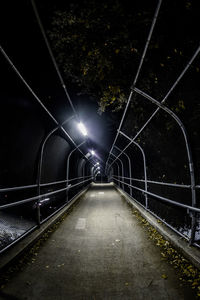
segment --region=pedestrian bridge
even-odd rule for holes
[[[0,164],[0,248],[1,287],[0,298],[5,299],[183,299],[189,299],[200,291],[199,260],[200,236],[200,212],[199,197],[200,193],[199,100],[199,60],[200,46],[193,31],[189,37],[189,23],[193,18],[191,3],[185,4],[188,33],[181,42],[182,32],[176,35],[176,29],[168,35],[164,25],[164,33],[155,31],[158,21],[162,24],[157,28],[162,31],[165,21],[161,22],[159,18],[162,0],[158,0],[143,49],[130,48],[137,56],[138,64],[129,96],[119,105],[124,107],[117,124],[113,120],[116,112],[101,117],[92,109],[93,103],[84,98],[79,98],[85,103],[80,105],[77,94],[72,101],[66,86],[41,20],[34,0],[27,7],[27,21],[32,31],[19,45],[18,53],[14,51],[16,43],[6,36],[4,44],[0,46],[2,79],[0,94],[2,106],[0,112],[1,131]],[[169,48],[163,41],[168,39],[174,33],[172,41],[188,46],[185,52]],[[173,29],[177,26],[177,16],[164,6],[162,16],[169,20]],[[31,60],[31,71],[24,55],[27,46],[35,58],[41,54],[40,60]],[[18,25],[19,17],[16,13],[13,29],[17,36],[22,32]],[[154,34],[165,38],[158,46]],[[116,57],[121,54],[122,50],[116,49]],[[159,239],[157,231],[163,234]],[[70,91],[74,94],[74,86]],[[8,17],[10,21],[10,7]],[[175,272],[171,265],[175,265]]]

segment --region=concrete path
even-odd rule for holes
[[[167,300],[194,299],[191,291],[179,286],[180,282],[173,268],[161,259],[160,249],[148,238],[147,234],[132,213],[131,209],[111,184],[95,185],[82,197],[80,202],[61,224],[57,230],[51,235],[40,250],[33,264],[28,265],[7,284],[0,299],[68,300],[73,299],[90,300],[107,299],[120,299],[124,300],[129,299]],[[168,279],[162,279],[163,274],[167,275]]]

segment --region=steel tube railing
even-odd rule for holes
[[[145,194],[149,194],[148,195],[156,198],[163,201],[173,205],[187,209],[190,211],[198,213],[200,213],[200,208],[197,208],[189,205],[183,204],[167,198],[165,197],[163,197],[148,191],[146,191],[143,189],[137,187],[133,185],[132,184],[132,188],[133,188]],[[120,181],[121,180],[115,178],[115,180],[119,181],[119,182],[123,182],[124,181]],[[124,184],[129,186],[131,184],[125,183]]]
[[[38,225],[35,225],[21,235],[14,240],[8,245],[4,247],[4,248],[0,250],[0,254],[4,252],[12,246],[14,245],[24,238],[36,229],[38,228]],[[55,211],[47,217],[41,221],[41,224],[45,223],[45,222],[51,218],[61,210],[69,204],[70,203],[63,203],[65,204],[60,207]],[[75,198],[76,197],[82,192],[78,192],[78,193],[74,195],[70,201],[71,203]],[[89,187],[89,183],[86,187],[86,189],[88,185]]]
[[[132,183],[131,179],[132,177],[132,173],[131,162],[130,158],[128,154],[124,152],[123,154],[125,155],[128,161],[129,171],[129,179],[131,185]],[[115,148],[119,151],[123,151],[115,145],[114,144],[114,148]],[[130,186],[129,190],[130,188],[130,194],[132,197],[132,189]]]
[[[134,88],[135,93],[136,92],[152,103],[154,104],[169,114],[176,122],[179,126],[182,132],[184,139],[187,153],[188,161],[190,176],[191,187],[192,201],[192,206],[196,207],[196,199],[195,180],[194,167],[192,154],[190,146],[188,140],[188,136],[185,128],[182,122],[174,112],[165,106],[164,105],[164,104],[159,102],[152,97],[142,91],[137,88]],[[190,244],[192,244],[192,243],[194,239],[196,228],[196,218],[193,214],[192,221],[192,231]]]
[[[191,188],[191,185],[177,184],[169,183],[165,182],[161,182],[155,181],[147,180],[147,183],[154,184],[163,185],[181,188]],[[146,181],[142,179],[132,178],[131,177],[132,181],[144,182]],[[123,178],[128,180],[131,178],[127,177],[125,177]],[[121,177],[120,175],[119,177]]]
[[[32,202],[36,200],[44,198],[67,190],[76,187],[78,185],[79,185],[92,179],[92,175],[91,178],[88,179],[80,182],[73,185],[70,184],[70,185],[64,188],[54,191],[46,193],[32,197],[19,201],[7,204],[1,205],[0,204],[0,209],[4,209],[12,207],[17,206],[28,203]]]
[[[39,185],[35,184],[34,185],[30,185],[22,186],[14,187],[2,188],[1,187],[0,192],[10,192],[19,190],[23,190],[28,189],[35,188]]]

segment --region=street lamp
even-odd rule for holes
[[[93,150],[91,150],[91,154],[94,155],[95,155],[95,151]]]
[[[81,133],[85,136],[87,135],[87,131],[83,123],[81,122],[79,122],[78,125],[77,125]]]

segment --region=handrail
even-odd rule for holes
[[[39,185],[35,184],[33,185],[20,186],[12,187],[4,188],[0,188],[0,193],[2,192],[6,192],[20,190],[35,188]]]
[[[149,192],[135,186],[131,185],[132,189],[133,188],[139,191],[140,191],[145,194],[147,194],[156,198],[163,201],[171,204],[177,206],[187,209],[190,211],[196,212],[200,213],[200,208],[197,208],[189,205],[183,204],[167,198],[165,197],[160,196],[154,193]],[[120,180],[115,178],[115,180],[120,181],[118,182],[123,182]],[[130,186],[130,184],[126,183],[123,184],[125,184],[129,186]]]
[[[163,182],[155,181],[147,180],[147,183],[154,184],[163,185],[176,187],[185,188],[191,188],[191,185],[177,184],[173,183]],[[123,177],[123,178],[128,180],[132,179],[132,181],[145,182],[145,180],[143,179],[131,178],[127,177]],[[198,186],[194,187],[197,188],[198,188]],[[112,176],[116,176],[118,175],[114,175]],[[123,176],[119,176],[117,177],[121,177]]]
[[[92,175],[91,178],[88,179],[80,182],[73,185],[71,185],[71,184],[64,188],[51,192],[46,193],[32,197],[19,201],[10,203],[8,204],[2,205],[1,204],[0,209],[4,209],[12,207],[21,205],[27,203],[32,202],[39,199],[56,194],[67,190],[76,187],[78,185],[79,185],[92,179]]]
[[[0,189],[0,193],[3,192],[7,192],[21,190],[29,189],[33,188],[37,188],[38,185],[36,184],[32,185],[20,186],[16,187],[2,188]],[[67,180],[60,180],[62,181],[58,181],[46,183],[43,183],[39,186],[43,187],[53,185],[64,183],[68,182],[67,181]],[[68,181],[71,181],[83,178],[87,178],[92,176],[90,174],[89,176],[73,178],[68,180]]]

